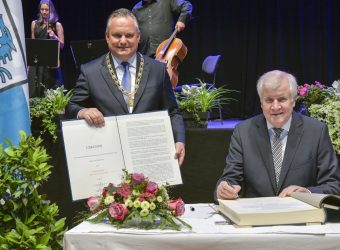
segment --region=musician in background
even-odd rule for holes
[[[192,13],[192,5],[189,1],[181,0],[141,0],[134,6],[132,11],[136,17],[138,21],[141,33],[141,39],[138,50],[142,53],[153,57],[155,56],[156,50],[160,43],[169,38],[174,28],[179,32],[185,29],[185,23],[191,19]],[[177,20],[174,19],[178,16]]]
[[[57,40],[60,44],[60,48],[64,48],[64,32],[62,24],[59,22],[59,18],[56,10],[52,1],[50,0],[41,0],[39,4],[38,11],[38,19],[31,22],[31,39],[53,39]],[[30,97],[41,96],[43,95],[43,91],[40,90],[44,88],[47,89],[55,88],[62,85],[61,71],[60,66],[60,62],[57,68],[51,68],[43,66],[39,66],[37,70],[35,66],[31,66],[29,69],[29,87]],[[41,83],[44,86],[40,86]]]

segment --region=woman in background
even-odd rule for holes
[[[38,19],[31,22],[31,39],[54,39],[59,42],[60,48],[64,48],[64,33],[62,24],[58,21],[59,19],[58,15],[55,9],[53,2],[50,0],[41,0],[38,9]],[[58,63],[57,67],[53,68],[44,66],[38,66],[38,69],[36,66],[30,67],[29,71],[30,93],[30,97],[43,96],[43,91],[41,90],[55,88],[62,85],[60,62],[58,57]]]

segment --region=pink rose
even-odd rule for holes
[[[88,206],[91,212],[95,212],[99,210],[100,206],[100,201],[99,196],[92,196],[88,198],[87,203]]]
[[[139,184],[143,182],[144,180],[145,182],[145,176],[143,174],[139,173],[136,173],[131,175],[133,185],[134,184]]]
[[[180,198],[179,198],[175,200],[170,200],[168,205],[169,205],[170,210],[172,210],[174,212],[175,216],[180,216],[184,214],[185,210],[185,205],[182,199]]]
[[[144,201],[145,199],[149,199],[155,197],[155,194],[147,192],[142,193],[139,197],[139,201]]]
[[[144,192],[145,191],[147,193],[153,194],[154,195],[156,194],[158,190],[158,186],[157,183],[150,181],[145,188]]]
[[[298,88],[298,93],[300,96],[304,96],[308,94],[308,89],[305,87],[301,87],[303,88]]]
[[[123,204],[115,202],[114,202],[109,206],[108,210],[111,217],[115,220],[119,221],[123,221],[125,217],[128,213],[128,211],[127,207]]]
[[[120,187],[118,188],[116,192],[121,196],[125,198],[129,197],[131,194],[131,189],[128,183],[122,183]]]

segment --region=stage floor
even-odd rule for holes
[[[242,121],[238,119],[228,119],[226,120],[222,120],[224,121],[218,120],[212,120],[208,122],[208,129],[221,129],[225,128],[232,129],[240,122]]]

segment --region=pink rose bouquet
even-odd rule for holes
[[[170,200],[166,185],[159,185],[145,177],[143,174],[137,173],[130,174],[126,171],[124,171],[123,179],[121,183],[117,185],[111,183],[103,189],[100,196],[92,196],[88,199],[87,204],[92,215],[88,220],[92,222],[97,223],[105,221],[109,221],[118,228],[125,227],[134,227],[146,229],[150,229],[155,228],[180,230],[182,226],[190,229],[192,227],[178,217],[185,213],[185,204],[181,198]]]

